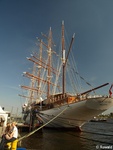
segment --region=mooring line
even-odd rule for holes
[[[24,139],[25,138],[29,137],[30,136],[41,129],[48,124],[54,120],[59,116],[65,111],[66,111],[66,109],[70,106],[66,106],[68,107],[65,107],[62,111],[49,121],[43,125],[39,127],[39,128],[28,134],[18,139],[18,141],[20,141]]]

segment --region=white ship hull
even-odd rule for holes
[[[65,109],[65,107],[68,107],[63,113],[50,123],[49,124],[48,123],[46,127],[64,128],[69,128],[80,127],[85,123],[91,119],[95,116],[98,115],[108,109],[113,106],[113,98],[98,97],[96,98],[90,98],[87,100],[85,100],[77,102],[67,105],[61,106],[57,108],[53,108],[48,110],[42,111],[40,111],[40,116],[42,119],[44,124],[51,120],[53,118]]]

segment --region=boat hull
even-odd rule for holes
[[[60,113],[62,114],[53,120],[53,121],[46,125],[46,127],[57,128],[71,128],[80,127],[95,116],[96,116],[113,106],[113,98],[103,97],[98,97],[96,98],[91,98],[81,101],[76,102],[74,103],[63,105],[59,107],[55,108],[53,108],[46,110],[40,111],[40,114],[39,114],[44,124],[51,120],[52,119],[57,115]],[[67,106],[67,108],[63,113],[63,111]]]

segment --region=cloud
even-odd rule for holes
[[[93,77],[95,76],[91,77],[90,80],[89,78],[90,82],[95,82],[97,79],[97,77]]]
[[[21,88],[12,86],[6,85],[2,86],[5,88],[13,89],[19,91],[21,90],[19,89]]]

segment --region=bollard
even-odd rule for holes
[[[17,148],[17,144],[18,140],[14,140],[16,141],[11,142],[11,150],[16,150]]]

